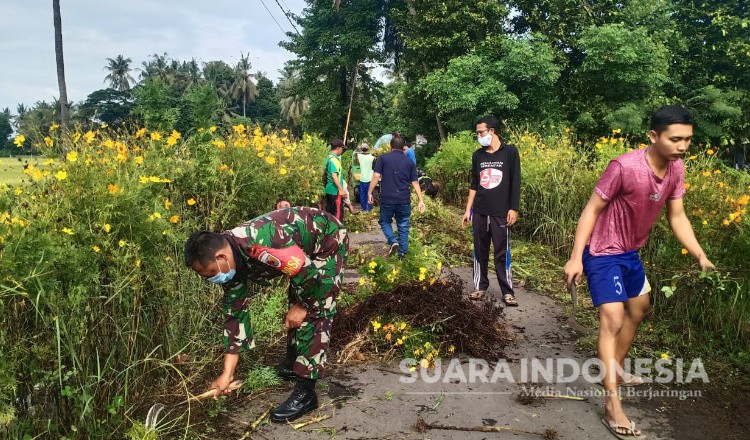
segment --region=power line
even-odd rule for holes
[[[277,25],[281,31],[285,34],[287,33],[275,18],[270,10],[265,3],[264,0],[260,0],[260,1],[273,20]]]
[[[294,29],[299,36],[301,34],[291,19],[289,15],[290,15],[282,6],[279,2],[279,0],[275,0],[276,3],[282,11],[287,19]]]

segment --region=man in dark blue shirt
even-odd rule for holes
[[[379,182],[381,182],[380,197],[380,216],[379,223],[388,243],[390,256],[398,251],[399,258],[403,258],[408,250],[408,237],[411,213],[410,184],[414,188],[419,200],[418,205],[419,213],[424,212],[425,208],[422,194],[418,182],[416,166],[403,152],[404,141],[399,137],[394,137],[391,141],[391,152],[378,158],[375,164],[373,176],[368,191],[368,203],[373,204],[373,191]],[[395,216],[398,233],[398,240],[394,234],[392,223],[393,217]]]

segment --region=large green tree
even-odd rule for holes
[[[259,123],[264,125],[269,124],[274,124],[278,123],[280,116],[280,103],[277,94],[276,88],[271,80],[261,72],[258,72],[254,75],[258,94],[253,103],[248,110],[247,117],[251,118]]]
[[[364,63],[381,62],[384,56],[377,46],[380,36],[382,17],[381,1],[375,0],[342,0],[338,10],[332,7],[330,0],[309,0],[303,16],[296,18],[302,30],[300,35],[288,33],[289,40],[281,43],[284,48],[296,54],[297,58],[290,63],[289,67],[299,72],[298,90],[303,90],[309,106],[302,123],[308,130],[318,132],[329,138],[343,136],[351,93],[354,92],[351,131],[356,131],[364,109],[371,106],[372,95],[377,92],[379,86]],[[355,82],[355,68],[357,73]]]

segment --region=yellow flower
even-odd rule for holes
[[[78,159],[78,154],[76,151],[72,151],[68,153],[67,152],[66,159],[70,162],[76,162]]]
[[[681,250],[681,254],[684,255],[688,254],[688,250],[686,248],[682,248]]]
[[[96,245],[94,245],[93,244],[92,249],[95,253],[99,253],[100,251],[100,247]]]
[[[107,187],[110,194],[116,194],[121,191],[120,190],[116,184],[111,184],[110,182]]]
[[[369,263],[369,267],[372,269],[376,268],[378,264],[377,262],[373,260]]]
[[[221,164],[219,168],[219,171],[224,171],[228,169],[228,165],[224,164]]]
[[[135,133],[135,137],[136,139],[140,138],[144,136],[146,132],[146,128],[141,128]]]
[[[170,223],[175,224],[179,223],[180,219],[180,216],[178,215],[174,215],[169,218]]]
[[[14,194],[17,196],[21,195],[23,193],[23,189],[19,187],[17,187],[16,189],[15,187]]]
[[[56,179],[57,179],[61,181],[67,179],[67,173],[66,171],[60,170],[55,175]]]
[[[425,369],[429,368],[429,364],[430,365],[428,360],[423,358],[420,362],[420,367],[424,369]]]
[[[660,359],[668,359],[669,357],[670,356],[666,353],[662,353],[660,357],[662,358]]]
[[[449,353],[454,353],[455,351],[455,347],[452,345],[450,345],[448,349]]]
[[[276,159],[274,157],[270,156],[269,156],[265,158],[265,159],[268,164],[273,165],[276,163]]]
[[[565,129],[565,133],[570,133],[571,130],[569,130],[571,129],[566,127]]]
[[[111,230],[111,225],[107,223],[105,223],[102,228],[105,232],[105,233],[109,233]]]
[[[188,206],[192,206],[196,204],[196,200],[192,198],[191,198],[186,201],[188,202],[186,202]]]
[[[168,210],[171,208],[172,204],[173,203],[169,200],[171,199],[165,199],[164,204],[165,209]]]
[[[730,221],[726,219],[725,218],[722,222],[722,223],[724,226],[728,226],[730,223]]]
[[[212,141],[212,145],[223,151],[226,147],[226,145],[223,140],[217,139]]]
[[[157,141],[161,140],[162,136],[159,132],[151,132],[150,135],[151,140],[156,141]]]
[[[73,235],[74,233],[71,228],[64,227],[62,230],[62,232],[67,234],[69,235]]]
[[[698,156],[692,155],[690,157],[689,155],[689,160],[695,160],[697,157]]]
[[[21,148],[22,147],[24,142],[25,142],[25,136],[23,135],[18,135],[14,140],[14,144],[19,148]]]
[[[708,155],[713,155],[715,153],[713,149],[708,149],[707,152]]]
[[[57,124],[53,124],[51,127],[50,125],[49,132],[52,132],[58,129],[59,127],[59,125]]]
[[[359,280],[359,285],[362,286],[362,285],[366,284],[366,280],[364,278],[360,277]]]
[[[175,130],[174,129],[167,140],[167,144],[171,146],[176,144],[177,140],[181,138],[181,134]]]
[[[209,126],[209,130],[212,134],[213,133],[217,130],[217,127],[215,126],[211,126],[210,128]]]
[[[702,223],[703,225],[707,225],[708,224],[707,220],[703,220]]]
[[[93,141],[95,137],[95,135],[92,131],[88,130],[84,135],[84,138],[87,144],[91,144]]]
[[[44,138],[44,141],[47,147],[51,147],[54,145],[54,141],[48,136]]]
[[[288,174],[287,173],[287,169],[283,167],[279,170],[279,174],[284,175]]]
[[[126,240],[122,239],[118,241],[119,248],[120,247],[124,247],[126,244],[127,243]]]
[[[612,134],[617,134],[621,133],[621,129],[617,128],[617,129],[612,130]]]
[[[134,158],[134,162],[138,165],[142,165],[144,161],[144,157],[142,156],[137,156]]]
[[[141,260],[139,259],[138,258],[135,262],[135,264],[136,268],[140,268],[141,264]]]
[[[380,329],[382,325],[379,322],[375,321],[371,321],[372,327],[373,325],[373,329],[376,333],[377,332],[379,328]]]
[[[73,139],[73,143],[77,143],[80,139],[81,138],[81,134],[77,132],[76,134],[75,132]]]

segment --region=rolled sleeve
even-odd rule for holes
[[[225,289],[225,293],[223,305],[223,311],[225,316],[223,340],[225,353],[235,354],[247,351],[255,347],[248,308],[248,285],[247,281],[243,281],[233,283]]]

